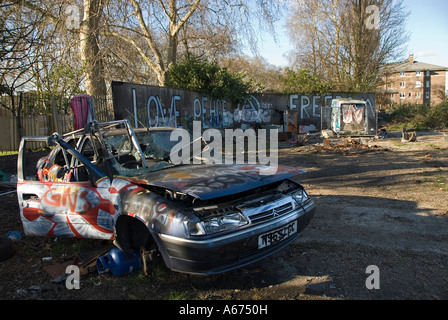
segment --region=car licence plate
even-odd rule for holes
[[[286,239],[297,232],[297,221],[295,221],[283,227],[267,233],[263,234],[258,237],[258,249],[261,249],[270,246]]]

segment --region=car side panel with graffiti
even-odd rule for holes
[[[24,137],[19,150],[17,191],[21,217],[26,235],[57,237],[61,236],[112,240],[117,247],[126,252],[143,248],[159,250],[167,266],[175,271],[199,274],[213,274],[237,268],[265,257],[283,248],[296,239],[299,233],[308,225],[314,214],[314,203],[302,186],[291,179],[301,172],[295,168],[281,168],[273,175],[260,174],[258,165],[221,165],[207,164],[175,165],[166,158],[168,148],[163,142],[167,135],[167,128],[153,128],[139,131],[137,136],[126,119],[112,122],[87,124],[85,128],[61,136],[56,134],[50,137]],[[36,167],[27,162],[27,146],[29,142],[40,143],[53,147],[49,155],[39,160]]]

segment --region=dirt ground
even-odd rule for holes
[[[448,139],[447,132],[419,134],[416,142],[401,142],[401,134],[379,140],[348,141],[343,138],[323,145],[322,140],[310,140],[304,147],[282,141],[279,153],[280,164],[302,168],[307,172],[294,179],[303,184],[316,203],[317,210],[314,219],[295,242],[282,251],[246,267],[226,273],[212,276],[193,276],[170,271],[157,259],[151,264],[148,276],[138,271],[122,277],[98,274],[95,270],[81,277],[79,289],[67,289],[65,280],[58,282],[49,270],[66,265],[109,243],[100,241],[67,239],[53,239],[24,236],[14,244],[16,253],[10,258],[0,263],[0,300],[61,300],[74,299],[97,300],[287,300],[443,300],[448,299]],[[17,197],[13,193],[0,195],[0,235],[6,235],[11,229],[24,234],[18,215]],[[374,282],[377,287],[369,289],[365,284],[373,275],[377,276]],[[369,266],[376,266],[374,274],[369,270]]]

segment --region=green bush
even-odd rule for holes
[[[239,102],[243,101],[247,94],[250,86],[245,80],[245,73],[238,74],[232,73],[225,67],[221,67],[217,64],[206,60],[200,57],[189,55],[188,57],[176,63],[170,68],[168,86],[173,88],[189,90],[204,93],[209,95],[215,99],[227,99],[234,102]]]
[[[447,100],[442,103],[430,109],[429,115],[428,115],[431,120],[431,124],[432,123],[436,124],[437,127],[448,127],[448,100]]]
[[[401,125],[401,126],[418,130],[434,129],[448,126],[448,101],[445,101],[438,105],[434,106],[419,104],[405,104],[395,105],[390,108],[390,118],[392,123]]]

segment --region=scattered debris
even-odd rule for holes
[[[96,262],[99,257],[105,254],[110,250],[112,246],[108,245],[100,248],[85,250],[80,251],[77,255],[72,255],[68,257],[65,257],[64,261],[44,266],[43,268],[51,278],[53,283],[63,282],[69,275],[66,271],[67,267],[71,265],[79,266],[81,276],[86,275],[97,270]],[[53,257],[46,257],[41,260],[47,261],[51,261]],[[46,258],[52,258],[50,259],[44,259]]]
[[[76,258],[74,259],[68,260],[64,262],[50,265],[43,266],[43,268],[52,279],[52,282],[60,282],[64,280],[67,276],[66,274],[66,270],[67,266],[71,265],[75,265],[77,264],[77,260]]]
[[[386,129],[385,128],[381,128],[378,132],[376,136],[374,137],[377,139],[383,139],[388,138],[388,134]]]
[[[341,298],[344,296],[339,293],[336,285],[331,278],[332,277],[324,276],[323,277],[307,278],[308,283],[305,287],[305,294],[322,296],[323,297],[336,297]]]
[[[142,262],[140,254],[140,251],[137,251],[126,254],[118,248],[114,248],[106,255],[102,256],[97,259],[97,268],[99,274],[111,273],[116,276],[122,276],[135,271],[142,269]]]
[[[308,133],[304,134],[299,134],[296,140],[289,141],[291,142],[289,143],[295,144],[297,146],[304,146],[306,144],[310,137],[310,134]]]
[[[402,129],[402,142],[413,142],[417,141],[417,132],[413,131],[409,132],[404,126]]]
[[[325,139],[334,138],[335,136],[334,132],[332,130],[328,130],[329,129],[325,130],[322,130],[321,133],[323,138]]]
[[[14,243],[15,242],[19,241],[22,237],[22,236],[19,232],[15,231],[10,231],[9,233],[8,231],[7,237],[11,239]]]
[[[388,150],[377,145],[366,143],[360,138],[353,138],[349,137],[344,139],[344,142],[340,143],[333,144],[330,139],[324,139],[322,144],[318,144],[314,145],[315,151],[327,151],[337,153],[341,153],[346,156],[359,156],[364,153],[377,150]]]
[[[85,275],[92,272],[97,271],[97,259],[102,256],[106,254],[115,246],[111,245],[107,245],[100,248],[99,248],[88,250],[81,251],[78,255],[78,257],[80,261],[80,271],[81,275]]]

